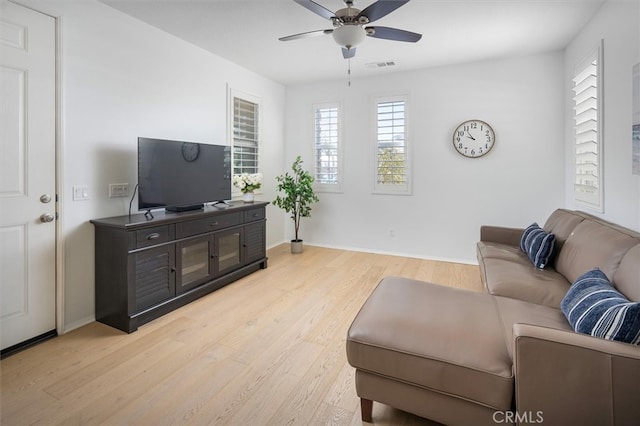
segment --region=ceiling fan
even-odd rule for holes
[[[364,40],[365,36],[376,38],[415,43],[421,39],[421,34],[394,28],[367,25],[385,16],[409,2],[409,0],[379,0],[362,10],[353,7],[354,0],[343,0],[347,7],[339,10],[334,13],[312,0],[293,0],[297,3],[320,16],[331,21],[333,25],[332,29],[319,30],[301,33],[279,38],[282,41],[286,41],[322,35],[332,34],[334,39],[342,48],[343,58],[348,59],[354,57],[356,52],[355,46]]]

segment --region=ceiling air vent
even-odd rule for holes
[[[395,60],[388,60],[390,61],[373,62],[365,64],[366,67],[371,68],[383,68],[397,65]]]

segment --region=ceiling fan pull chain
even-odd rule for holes
[[[350,57],[348,60],[348,87],[351,87],[351,74]]]

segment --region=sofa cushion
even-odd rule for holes
[[[555,244],[554,255],[550,260],[550,265],[556,269],[557,255],[561,250],[566,240],[570,235],[578,224],[584,220],[583,216],[574,211],[563,209],[556,209],[549,217],[543,226],[544,230],[555,235]]]
[[[555,234],[556,240],[556,250],[560,250],[562,246],[578,224],[584,220],[584,217],[572,211],[564,209],[556,209],[549,217],[542,228],[547,232]]]
[[[495,258],[514,261],[517,262],[529,262],[527,255],[517,246],[489,241],[481,241],[477,243],[477,257],[479,262],[486,258]]]
[[[347,357],[350,364],[359,370],[370,372],[437,392],[501,410],[510,409],[514,386],[510,358],[508,354],[501,326],[492,297],[488,294],[468,291],[399,277],[387,277],[381,281],[360,310],[349,329],[347,339]]]
[[[640,303],[632,303],[613,287],[604,273],[597,268],[584,274],[576,280],[567,293],[561,304],[562,311],[576,332],[582,333],[609,340],[614,340],[634,344],[640,344]]]
[[[640,302],[640,243],[630,249],[623,258],[614,276],[613,285],[619,291],[629,299],[636,302]]]
[[[536,223],[534,223],[526,228],[521,238],[520,245],[520,249],[525,253],[536,268],[544,269],[553,253],[555,241],[555,235],[546,232]]]
[[[554,308],[511,298],[496,296],[495,300],[501,320],[505,335],[505,339],[508,343],[509,353],[513,360],[514,345],[513,332],[513,326],[518,323],[523,324],[527,324],[556,329],[570,331],[574,331],[559,308]]]
[[[503,258],[482,258],[479,263],[482,281],[487,292],[494,295],[509,297],[558,309],[560,308],[560,303],[569,288],[570,283],[560,274],[551,268],[543,269],[536,269],[527,258],[523,256],[518,261],[515,256],[509,259]]]
[[[557,257],[556,270],[566,277],[569,282],[575,282],[580,276],[596,267],[602,270],[608,278],[612,279],[623,257],[629,249],[638,243],[637,239],[628,234],[602,223],[586,219],[578,224],[563,246]]]

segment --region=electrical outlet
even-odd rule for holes
[[[72,199],[75,201],[79,201],[88,200],[89,198],[89,194],[88,187],[86,186],[73,186],[72,189]]]
[[[118,184],[109,184],[109,198],[124,197],[128,197],[129,195],[129,184],[127,183],[122,183]]]

